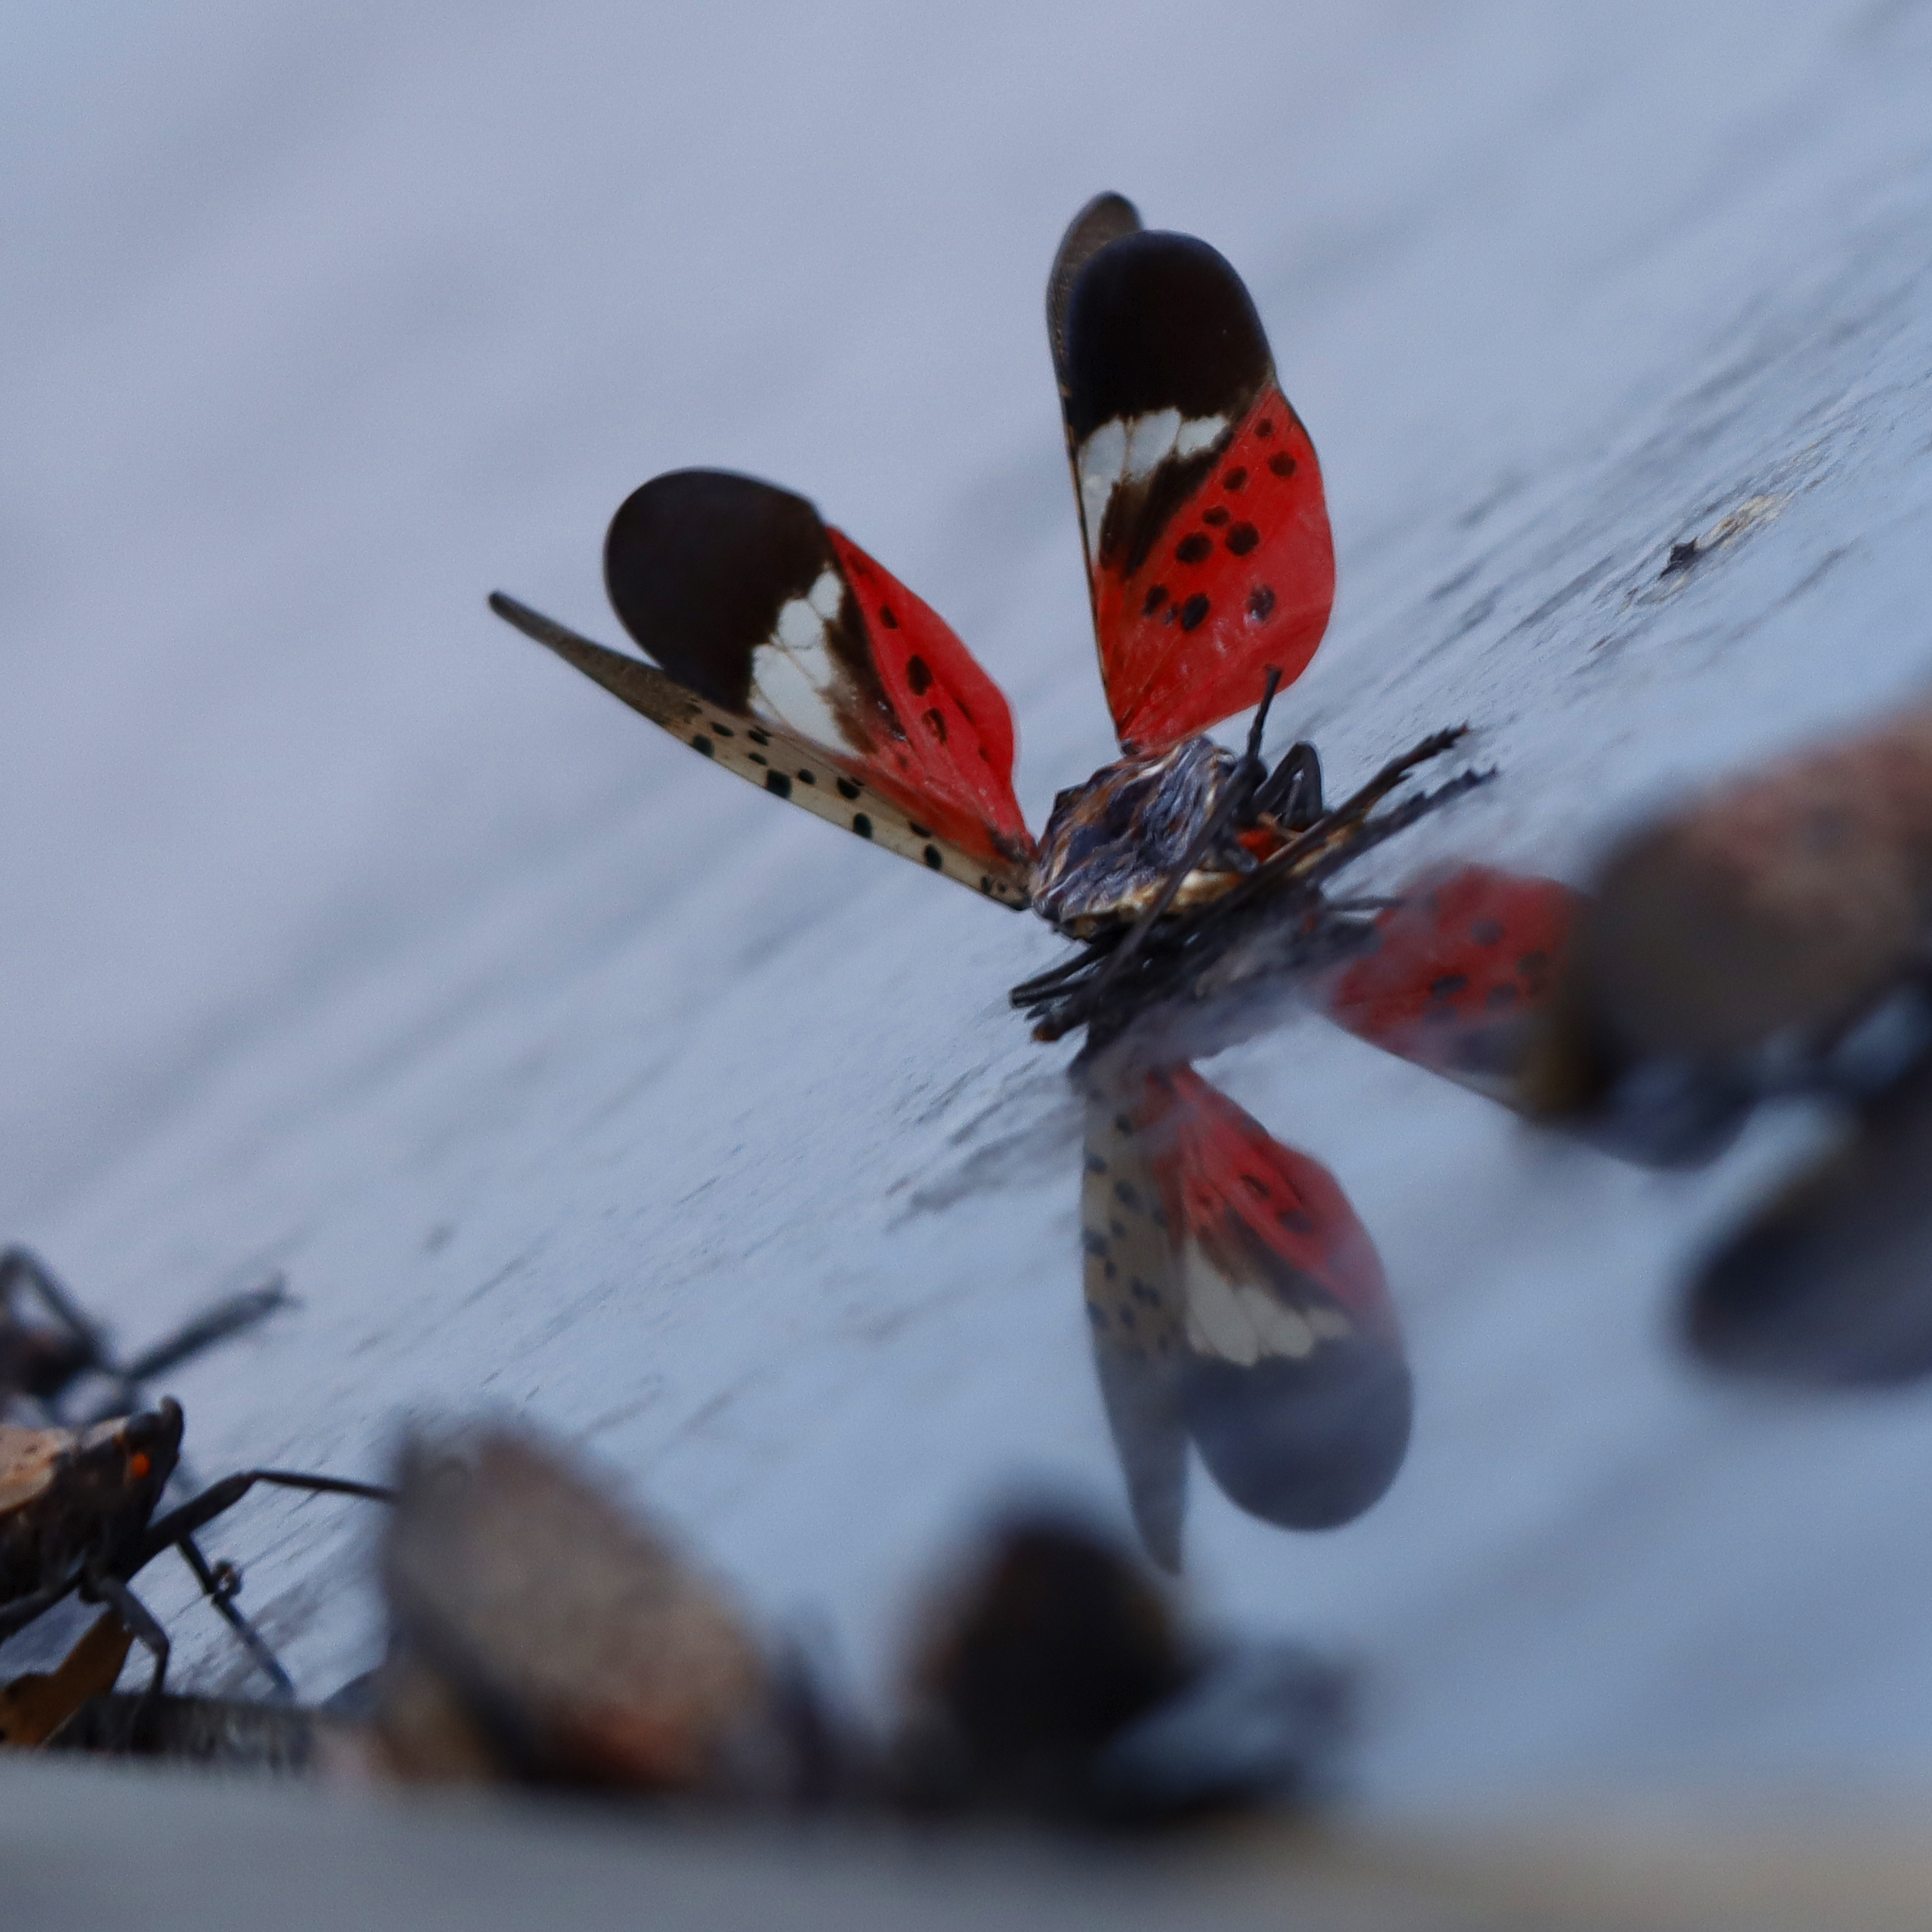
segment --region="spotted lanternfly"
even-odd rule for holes
[[[1340,1672],[1296,1646],[1205,1646],[1181,1627],[1157,1586],[1124,1552],[1074,1521],[1033,1514],[1006,1523],[934,1599],[910,1664],[905,1718],[892,1756],[892,1787],[902,1804],[920,1811],[978,1808],[1087,1824],[1163,1824],[1298,1796],[1318,1777],[1346,1728],[1348,1686]]]
[[[1796,1174],[1726,1237],[1700,1268],[1685,1301],[1684,1328],[1692,1351],[1709,1365],[1730,1372],[1812,1387],[1882,1386],[1919,1379],[1932,1372],[1932,1053],[1923,1053],[1904,1072],[1856,1108],[1834,1146]]]
[[[1834,1084],[1834,1057],[1878,1006],[1922,971],[1932,912],[1932,704],[1919,703],[1849,736],[1732,780],[1626,838],[1612,851],[1593,883],[1531,1076],[1535,1105],[1552,1119],[1612,1118],[1664,1157],[1695,1158],[1714,1150],[1756,1096],[1772,1088]]]
[[[1582,898],[1572,887],[1544,878],[1468,864],[1433,872],[1408,884],[1393,903],[1379,911],[1352,955],[1320,988],[1318,1004],[1329,1018],[1373,1045],[1515,1108],[1525,1104],[1521,1082],[1537,1028],[1551,1000]]]
[[[256,1288],[218,1301],[125,1364],[116,1360],[103,1332],[35,1255],[16,1246],[0,1253],[0,1419],[6,1416],[11,1402],[24,1397],[46,1418],[60,1421],[62,1402],[86,1377],[99,1377],[108,1387],[85,1419],[92,1421],[128,1413],[138,1406],[142,1385],[256,1324],[290,1302],[279,1275]],[[39,1304],[39,1319],[28,1310],[28,1298]]]
[[[1232,892],[1302,893],[1390,827],[1322,811],[1319,765],[1310,746],[1296,745],[1270,775],[1259,763],[1260,718],[1243,758],[1203,734],[1300,676],[1322,639],[1334,596],[1335,566],[1318,460],[1306,430],[1281,389],[1258,316],[1241,280],[1219,254],[1193,237],[1143,230],[1130,203],[1106,194],[1082,211],[1064,238],[1048,282],[1047,321],[1078,508],[1102,679],[1124,758],[1060,796],[1036,845],[1011,787],[1015,733],[1004,698],[940,617],[799,496],[743,476],[694,470],[656,477],[620,508],[605,540],[605,581],[620,621],[655,662],[604,649],[497,592],[494,610],[699,752],[774,793],[1016,909],[1030,906],[1090,951],[1066,986],[1016,989],[1051,1038],[1092,1017],[1098,983],[1135,997],[1118,959],[1102,971],[1100,956],[1136,933],[1132,956],[1142,992],[1161,978],[1151,928],[1172,929]],[[1417,749],[1376,795],[1457,735],[1444,733]]]
[[[1332,1174],[1308,1155],[1282,1144],[1189,1066],[1096,1077],[1088,1094],[1082,1202],[1084,1290],[1099,1378],[1137,1524],[1150,1556],[1168,1570],[1179,1568],[1190,1438],[1222,1491],[1247,1512],[1283,1528],[1316,1530],[1352,1521],[1384,1493],[1404,1460],[1410,1431],[1412,1392],[1398,1322],[1375,1246]]]
[[[410,1446],[403,1460],[398,1508],[382,1559],[392,1648],[378,1681],[377,1724],[394,1770],[413,1781],[511,1782],[738,1798],[788,1796],[798,1762],[776,1678],[732,1604],[656,1528],[617,1502],[595,1476],[526,1433],[488,1430]]]
[[[233,1603],[240,1580],[229,1565],[210,1565],[196,1544],[195,1533],[238,1502],[258,1482],[305,1491],[389,1500],[388,1490],[331,1477],[272,1469],[246,1470],[219,1481],[158,1518],[154,1514],[178,1461],[184,1419],[178,1404],[165,1398],[155,1409],[74,1430],[0,1426],[0,1642],[70,1597],[107,1605],[154,1660],[143,1702],[149,1708],[161,1693],[170,1649],[166,1633],[128,1586],[146,1564],[170,1548],[180,1552],[216,1610],[233,1628],[282,1696],[293,1695],[288,1678],[262,1639]]]

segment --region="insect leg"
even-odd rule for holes
[[[1304,740],[1292,745],[1256,795],[1252,808],[1257,814],[1271,814],[1288,831],[1299,832],[1311,827],[1324,814],[1322,769],[1315,746]]]
[[[314,1493],[344,1495],[393,1504],[395,1491],[382,1486],[309,1473],[257,1468],[237,1473],[218,1482],[152,1524],[135,1550],[133,1560],[122,1566],[130,1576],[164,1550],[175,1545],[233,1506],[258,1482]]]
[[[88,1594],[109,1604],[134,1636],[147,1648],[154,1659],[154,1666],[148,1686],[142,1694],[133,1719],[132,1735],[137,1740],[162,1692],[171,1652],[170,1641],[160,1624],[122,1580],[110,1573],[89,1578]]]
[[[139,1387],[223,1342],[254,1327],[278,1310],[292,1304],[284,1278],[278,1274],[258,1287],[214,1304],[170,1336],[152,1345],[124,1366],[112,1366],[104,1360],[100,1364],[118,1384],[116,1394],[87,1416],[87,1421],[104,1420],[130,1412],[138,1406]]]
[[[35,1254],[26,1248],[16,1246],[0,1252],[0,1304],[9,1300],[17,1286],[31,1288],[47,1310],[83,1344],[88,1366],[98,1365],[105,1358],[104,1334]]]
[[[196,1576],[214,1610],[233,1629],[257,1665],[270,1679],[277,1700],[292,1702],[296,1696],[294,1685],[274,1654],[249,1619],[234,1605],[233,1597],[239,1580],[226,1583],[210,1564],[190,1535],[183,1535],[175,1546]]]

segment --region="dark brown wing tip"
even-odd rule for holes
[[[1116,192],[1106,191],[1093,197],[1078,213],[1066,231],[1057,250],[1047,284],[1047,316],[1050,344],[1057,377],[1064,394],[1067,387],[1066,361],[1066,317],[1072,286],[1087,262],[1110,242],[1139,231],[1143,225],[1135,205]]]

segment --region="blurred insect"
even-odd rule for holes
[[[403,1778],[424,1781],[503,1781],[741,1799],[796,1796],[817,1735],[727,1599],[652,1526],[616,1501],[596,1477],[527,1433],[486,1429],[408,1447],[398,1482],[398,1508],[384,1552],[382,1573],[391,1625],[391,1652],[376,1681],[376,1720],[392,1767]]]
[[[1529,1077],[1532,1105],[1546,1118],[1604,1122],[1630,1146],[1660,1160],[1700,1160],[1720,1147],[1760,1097],[1806,1088],[1858,1095],[1884,1084],[1926,1037],[1923,995],[1932,928],[1932,704],[1919,702],[1848,736],[1732,779],[1624,839],[1612,850],[1593,884]]]
[[[1408,884],[1358,935],[1346,961],[1316,988],[1316,1004],[1334,1023],[1385,1051],[1520,1111],[1528,1103],[1523,1084],[1532,1051],[1564,962],[1583,896],[1559,882],[1481,865],[1435,869]]]
[[[497,592],[493,609],[705,756],[820,816],[1016,909],[1030,906],[1087,950],[1066,968],[1016,991],[1049,1039],[1173,985],[1173,935],[1222,900],[1288,902],[1305,921],[1318,915],[1318,886],[1355,855],[1478,778],[1470,773],[1376,821],[1370,808],[1460,734],[1436,734],[1336,812],[1325,812],[1316,752],[1297,743],[1270,772],[1258,754],[1268,702],[1304,670],[1325,630],[1335,586],[1332,543],[1315,449],[1280,387],[1259,318],[1241,280],[1220,255],[1193,237],[1143,230],[1130,202],[1103,194],[1076,218],[1048,278],[1048,317],[1105,688],[1124,757],[1059,796],[1036,844],[1012,790],[1015,734],[1006,700],[941,619],[798,496],[741,476],[694,470],[658,476],[620,507],[605,541],[605,580],[619,620],[656,663],[604,649]],[[1258,704],[1246,752],[1238,757],[1204,735],[1210,726]]]
[[[1347,1727],[1350,1687],[1342,1674],[1297,1646],[1208,1646],[1180,1628],[1160,1591],[1124,1554],[1076,1523],[1054,1516],[1028,1516],[1007,1523],[936,1597],[909,1670],[908,1708],[892,1754],[892,1785],[901,1802],[920,1812],[980,1809],[1088,1823],[1148,1825],[1303,1797],[1318,1785]]]
[[[1082,1210],[1085,1294],[1099,1379],[1137,1526],[1150,1554],[1166,1569],[1179,1569],[1190,1438],[1222,1490],[1242,1509],[1280,1527],[1304,1530],[1334,1527],[1359,1516],[1385,1492],[1403,1461],[1409,1438],[1413,1394],[1398,1322],[1374,1245],[1332,1174],[1310,1156],[1282,1144],[1188,1066],[1094,1078],[1088,1096]]]
[[[158,1517],[154,1514],[179,1458],[184,1417],[178,1403],[166,1398],[153,1410],[96,1424],[81,1430],[0,1426],[0,1642],[70,1598],[106,1605],[154,1659],[142,1708],[152,1708],[163,1688],[171,1647],[166,1632],[128,1586],[154,1558],[170,1548],[178,1551],[218,1613],[230,1625],[281,1696],[293,1696],[290,1679],[261,1636],[234,1604],[241,1578],[230,1564],[209,1564],[196,1541],[196,1532],[236,1504],[256,1484],[388,1501],[388,1490],[366,1484],[295,1472],[257,1468],[232,1474]]]
[[[0,1252],[0,1418],[7,1415],[9,1403],[22,1396],[37,1404],[46,1418],[60,1422],[65,1400],[86,1378],[99,1377],[109,1386],[80,1419],[87,1423],[131,1412],[140,1402],[142,1386],[228,1339],[244,1333],[291,1302],[279,1275],[255,1288],[217,1302],[124,1364],[115,1360],[104,1333],[34,1253],[16,1246]],[[39,1319],[29,1310],[29,1298],[39,1304]]]
[[[1817,1387],[1882,1386],[1920,1378],[1932,1372],[1932,1054],[1924,1054],[1894,1081],[1859,1103],[1831,1149],[1802,1168],[1720,1244],[1698,1270],[1686,1300],[1684,1328],[1691,1350],[1713,1367],[1767,1379]]]

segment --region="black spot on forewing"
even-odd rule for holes
[[[862,788],[850,778],[842,777],[836,781],[837,789],[841,796],[848,800],[855,800],[860,795]]]
[[[716,749],[711,740],[700,734],[692,740],[692,748],[707,758],[715,757]]]
[[[855,833],[864,838],[871,839],[874,835],[874,828],[870,818],[864,813],[858,813],[853,815],[851,826]]]
[[[922,657],[914,654],[908,662],[907,671],[908,685],[914,695],[922,695],[933,682],[932,674]]]
[[[1184,564],[1192,565],[1204,561],[1211,554],[1213,548],[1212,539],[1201,533],[1195,532],[1184,538],[1176,547],[1174,554],[1178,560]]]
[[[1204,593],[1197,593],[1188,599],[1180,608],[1179,616],[1180,626],[1184,632],[1192,632],[1205,620],[1210,608],[1210,600]]]
[[[1236,556],[1246,555],[1255,549],[1259,543],[1259,535],[1256,526],[1250,523],[1243,522],[1236,524],[1228,531],[1224,541],[1228,550]]]
[[[767,770],[764,782],[765,789],[781,798],[789,798],[792,788],[792,781],[787,775],[776,771]]]
[[[937,871],[944,870],[943,856],[936,845],[928,844],[924,848],[922,856],[924,862],[929,868]]]
[[[1249,617],[1256,622],[1264,621],[1272,613],[1276,602],[1276,593],[1270,585],[1262,584],[1255,587],[1247,601],[1246,609]]]

